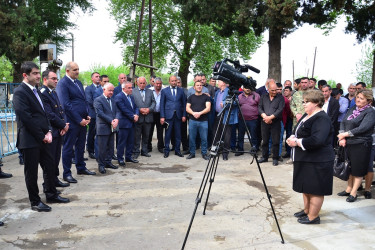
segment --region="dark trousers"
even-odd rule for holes
[[[291,136],[293,127],[293,118],[288,117],[286,122],[285,129],[286,134],[285,143],[286,152],[289,156],[291,152],[291,148],[286,142],[286,140]]]
[[[96,120],[95,118],[91,118],[87,135],[87,151],[90,153],[94,153],[95,151],[95,145],[96,127]]]
[[[54,164],[56,179],[59,175],[59,165],[61,157],[61,151],[63,139],[64,138],[60,136],[58,137],[53,137],[52,143],[50,144],[51,152],[52,157],[53,157],[54,162],[53,166]]]
[[[184,151],[188,151],[189,149],[189,138],[187,133],[188,121],[182,122],[181,120],[181,142],[183,150]],[[174,148],[175,146],[175,136],[172,132],[171,141],[171,143]],[[200,140],[197,140],[197,145],[200,145]],[[199,137],[196,138],[199,139]]]
[[[84,151],[86,139],[86,126],[80,126],[76,127],[70,127],[65,136],[64,141],[62,153],[62,160],[64,172],[62,177],[66,177],[71,175],[71,162],[74,155],[77,171],[82,171],[86,169],[86,164],[83,159],[84,157]],[[74,151],[72,150],[74,146]]]
[[[163,129],[162,125],[160,123],[160,112],[154,112],[153,114],[153,118],[154,122],[151,125],[149,137],[148,142],[148,150],[151,151],[152,149],[152,139],[154,131],[154,127],[156,126],[157,136],[157,146],[158,150],[163,150],[164,148],[164,144]]]
[[[46,198],[53,198],[57,196],[57,192],[54,181],[56,177],[55,173],[54,162],[51,152],[50,144],[43,144],[39,147],[30,148],[24,149],[20,149],[23,155],[24,163],[24,172],[26,185],[28,192],[30,201],[32,206],[37,205],[41,200],[39,195],[38,182],[37,184],[38,174],[38,165],[40,165],[45,175],[44,183],[45,191]]]
[[[261,123],[262,145],[262,154],[263,158],[268,159],[269,154],[269,150],[268,145],[269,147],[269,142],[270,136],[272,139],[272,147],[273,159],[278,159],[279,157],[279,152],[280,136],[281,126],[280,119],[274,119],[271,124],[266,124],[266,123],[262,121]]]
[[[124,159],[124,152],[125,154],[125,160],[131,159],[133,147],[134,139],[134,126],[130,127],[132,128],[120,128],[118,134],[119,137],[117,149],[117,155],[118,161],[123,161]],[[126,151],[125,153],[125,149],[126,147]]]
[[[250,139],[252,146],[256,148],[258,151],[259,147],[257,135],[257,120],[245,120],[245,124],[241,118],[239,121],[238,146],[238,150],[240,151],[244,151],[244,136],[246,132],[246,128],[249,130],[251,138]]]
[[[213,145],[216,145],[222,135],[224,138],[224,148],[223,155],[228,155],[228,153],[230,149],[231,131],[231,126],[230,124],[226,125],[226,128],[224,136],[223,133],[224,129],[224,125],[221,121],[220,125],[219,122],[220,117],[215,116],[214,131],[213,135],[214,133]]]
[[[169,124],[169,126],[165,133],[165,146],[164,150],[165,152],[169,152],[170,150],[169,146],[172,136],[173,133],[175,137],[174,142],[175,140],[175,152],[180,152],[181,138],[181,126],[182,120],[178,118],[177,117],[175,113],[171,119],[166,119],[166,123],[167,121]]]
[[[98,156],[97,161],[99,166],[103,166],[104,167],[110,164],[112,159],[112,157],[114,154],[114,137],[115,133],[111,133],[110,135],[97,135],[96,138],[98,145]]]
[[[141,153],[139,152],[146,154],[148,153],[148,143],[150,132],[151,127],[151,123],[145,123],[147,122],[137,123],[139,122],[135,123],[135,137],[133,149],[133,153],[134,155],[138,155]]]

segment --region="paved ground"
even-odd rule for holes
[[[124,168],[108,171],[106,175],[86,176],[76,176],[78,183],[62,190],[63,196],[72,199],[70,204],[52,204],[52,211],[48,213],[38,213],[30,209],[23,174],[23,168],[18,163],[18,158],[14,155],[5,158],[3,170],[14,175],[12,179],[0,179],[0,219],[5,222],[5,226],[0,228],[0,249],[51,249],[64,248],[87,249],[180,249],[182,245],[195,205],[195,200],[207,163],[200,157],[190,160],[178,157],[173,154],[166,160],[157,152],[152,152],[152,158],[140,157],[140,164],[129,164]],[[292,165],[284,164],[275,167],[270,163],[261,164],[262,169],[286,244],[280,244],[281,240],[260,175],[255,163],[250,165],[251,157],[244,155],[236,158],[231,153],[228,161],[219,161],[216,178],[213,184],[206,215],[202,215],[204,205],[199,204],[193,225],[185,249],[373,249],[375,245],[375,199],[367,200],[362,196],[353,204],[346,203],[345,198],[334,195],[326,197],[321,214],[321,225],[300,225],[292,215],[302,208],[302,196],[291,189],[292,175]],[[334,179],[334,194],[345,189],[345,182]],[[90,159],[87,163],[90,170],[98,170],[95,161]]]

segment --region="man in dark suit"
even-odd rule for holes
[[[109,77],[106,75],[101,75],[100,77],[99,86],[95,91],[93,95],[93,99],[95,100],[95,99],[103,94],[103,91],[104,85],[110,82]]]
[[[44,109],[44,105],[40,96],[40,92],[35,87],[40,81],[40,72],[38,66],[32,62],[24,62],[21,66],[21,70],[23,77],[23,81],[20,86],[15,89],[13,97],[13,104],[17,120],[17,141],[16,146],[22,152],[24,160],[24,169],[26,185],[31,203],[31,208],[39,212],[43,211],[48,212],[52,208],[42,202],[39,196],[39,191],[37,182],[38,176],[38,165],[40,164],[46,177],[44,181],[45,187],[45,193],[47,202],[65,203],[69,202],[69,199],[60,197],[57,192],[54,181],[56,177],[52,154],[49,147],[52,140],[52,134],[51,127]]]
[[[164,153],[164,129],[160,123],[160,105],[161,91],[163,84],[162,85],[162,80],[159,76],[155,78],[154,86],[149,89],[152,89],[156,105],[153,114],[153,124],[152,122],[148,143],[148,148],[149,152],[152,151],[152,140],[154,129],[155,125],[156,126],[157,138],[157,146],[158,150],[160,153]]]
[[[86,139],[86,127],[90,122],[91,117],[88,114],[89,110],[82,84],[78,79],[79,71],[78,65],[74,62],[68,62],[66,66],[66,74],[58,83],[56,90],[59,99],[65,111],[67,121],[69,124],[69,129],[65,136],[62,154],[62,160],[64,171],[63,176],[65,181],[72,183],[77,183],[77,180],[72,177],[71,168],[71,162],[73,155],[73,146],[75,150],[75,159],[77,171],[77,174],[82,175],[95,175],[96,173],[88,170],[83,158]]]
[[[151,156],[148,151],[148,141],[152,123],[153,121],[153,114],[155,107],[156,103],[153,94],[152,90],[145,88],[147,83],[145,77],[139,77],[137,82],[138,87],[134,88],[132,92],[136,106],[139,108],[139,118],[135,125],[135,138],[133,150],[133,156],[136,160],[140,154],[145,157],[149,157]]]
[[[117,86],[115,87],[113,97],[117,96],[117,94],[122,92],[122,84],[127,81],[129,81],[131,80],[126,78],[128,77],[123,73],[120,73],[118,77],[118,81],[119,81]]]
[[[339,102],[333,97],[331,97],[332,90],[331,86],[327,85],[323,85],[321,90],[323,94],[325,101],[325,102],[322,108],[328,115],[330,117],[333,127],[335,131],[338,131],[338,118],[340,106]],[[333,142],[332,142],[334,147],[336,146],[337,140],[335,133],[334,132],[333,138]]]
[[[134,132],[135,124],[139,118],[139,110],[135,103],[134,99],[132,95],[132,82],[127,82],[122,84],[123,90],[121,93],[117,94],[115,98],[115,102],[117,107],[116,117],[119,121],[119,132],[118,134],[119,138],[117,148],[117,155],[118,161],[120,166],[125,166],[125,161],[128,162],[138,163],[138,160],[132,158],[132,152],[134,141]],[[124,162],[124,151],[126,147],[125,160]]]
[[[91,79],[92,83],[91,85],[85,88],[85,95],[89,108],[89,115],[91,119],[87,135],[87,143],[86,148],[91,159],[95,159],[95,145],[94,147],[95,142],[96,128],[95,130],[96,122],[96,116],[95,111],[93,105],[95,97],[94,96],[97,89],[101,88],[100,81],[100,74],[97,72],[93,72],[91,75]]]
[[[96,122],[96,129],[98,149],[98,159],[97,157],[99,172],[103,174],[106,173],[105,168],[117,169],[118,167],[112,164],[111,160],[114,153],[114,133],[117,128],[118,124],[118,119],[116,119],[116,107],[115,103],[112,99],[114,87],[111,83],[106,83],[103,88],[103,95],[97,97],[94,101],[94,107],[97,115]]]
[[[70,184],[61,182],[58,178],[59,174],[59,166],[61,155],[61,148],[63,140],[63,137],[69,128],[69,123],[66,123],[64,111],[55,91],[58,79],[56,73],[52,71],[47,70],[42,73],[43,85],[40,90],[42,99],[44,104],[44,108],[50,123],[52,127],[52,135],[53,139],[50,147],[51,149],[51,153],[54,159],[55,177],[54,181],[56,187],[66,187]]]
[[[166,121],[169,125],[167,129],[166,128],[165,141],[164,158],[168,158],[170,150],[169,146],[172,132],[174,129],[175,139],[175,156],[183,157],[180,151],[181,137],[181,122],[186,122],[186,98],[183,89],[176,87],[177,83],[177,77],[173,75],[169,77],[170,86],[166,88],[161,91],[160,110],[160,123],[163,125]]]

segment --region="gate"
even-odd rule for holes
[[[0,83],[0,129],[1,133],[0,140],[0,159],[6,156],[17,153],[18,151],[16,147],[17,131],[16,116],[13,109],[12,100],[14,88],[21,84],[19,83]]]

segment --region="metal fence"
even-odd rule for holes
[[[16,147],[17,131],[16,117],[14,111],[12,103],[13,91],[21,83],[0,83],[0,128],[1,132],[0,141],[0,159],[6,156],[17,153],[18,151]]]

